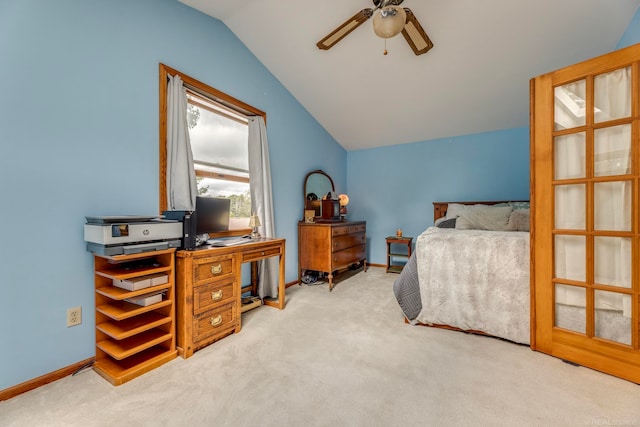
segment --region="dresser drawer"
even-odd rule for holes
[[[356,234],[350,234],[342,236],[334,237],[332,240],[332,250],[333,252],[337,251],[354,246],[360,245],[366,243],[366,237],[365,233],[358,233]]]
[[[233,255],[224,255],[220,256],[203,258],[195,260],[194,279],[195,284],[198,284],[209,281],[214,278],[217,278],[234,273],[233,268],[234,268]]]
[[[205,311],[230,302],[234,302],[237,296],[235,292],[236,286],[234,277],[230,277],[221,281],[217,281],[210,283],[194,287],[193,298],[193,313],[198,314]]]
[[[194,342],[204,339],[229,330],[231,328],[235,328],[236,324],[235,311],[235,304],[231,303],[203,313],[193,317],[193,338]]]
[[[366,247],[365,243],[361,245],[355,246],[332,253],[332,262],[333,268],[338,268],[349,265],[358,261],[365,258]]]
[[[332,236],[340,236],[349,234],[360,233],[364,233],[366,230],[366,223],[361,224],[356,224],[340,226],[336,226],[332,228]]]

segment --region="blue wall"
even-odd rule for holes
[[[367,219],[368,249],[368,263],[386,264],[386,244],[384,238],[395,233],[396,228],[402,228],[404,235],[416,237],[429,226],[433,224],[433,201],[490,200],[529,200],[529,137],[528,128],[514,129],[357,151],[349,152],[347,180],[350,199],[349,216],[353,218],[363,218]]]
[[[624,48],[629,46],[640,42],[640,8],[635,14],[626,30],[616,46],[616,49]]]
[[[0,137],[2,153],[0,163],[2,244],[0,248],[2,295],[0,299],[0,390],[21,383],[94,356],[94,304],[92,258],[83,245],[84,215],[158,214],[158,64],[162,62],[262,110],[267,113],[277,235],[287,238],[286,281],[297,280],[297,223],[303,212],[302,182],[307,172],[321,167],[331,175],[342,192],[346,186],[346,153],[222,23],[173,0],[4,0],[0,2]],[[66,328],[66,309],[82,305],[84,319],[80,326]]]

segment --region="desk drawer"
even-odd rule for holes
[[[222,255],[224,256],[208,257],[195,260],[194,278],[195,284],[206,282],[214,278],[217,278],[234,273],[233,264],[233,255]]]
[[[231,328],[235,328],[237,323],[235,315],[235,304],[232,303],[203,313],[193,317],[193,341],[196,342],[205,338],[213,336],[217,334],[226,332]]]
[[[363,233],[356,234],[351,234],[332,238],[332,250],[333,252],[337,251],[354,246],[360,245],[366,243],[366,235]]]
[[[332,263],[333,269],[344,267],[356,262],[360,260],[365,258],[365,251],[366,245],[363,244],[358,246],[354,246],[346,249],[335,252],[332,255]]]
[[[243,262],[254,261],[273,256],[280,254],[280,248],[266,248],[268,249],[257,250],[244,253],[242,255]]]
[[[193,313],[198,314],[205,311],[230,302],[234,302],[237,296],[235,291],[236,289],[234,277],[230,277],[221,281],[217,281],[210,283],[194,287],[193,298]]]

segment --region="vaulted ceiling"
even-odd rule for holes
[[[386,41],[388,55],[384,55],[385,42],[374,34],[370,19],[329,50],[318,50],[316,43],[361,9],[374,7],[372,0],[328,0],[316,2],[297,0],[178,0],[223,22],[337,141],[348,151],[526,126],[529,120],[529,80],[533,77],[614,50],[640,4],[640,0],[535,0],[404,0],[402,7],[410,8],[435,45],[428,53],[416,57],[401,34]]]

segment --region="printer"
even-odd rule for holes
[[[84,239],[87,245],[87,250],[100,255],[111,256],[137,253],[160,250],[171,248],[177,248],[181,246],[183,231],[183,223],[178,221],[161,219],[156,217],[146,216],[130,215],[128,216],[87,216],[84,226]]]

